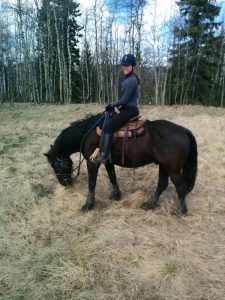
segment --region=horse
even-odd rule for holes
[[[117,138],[114,142],[111,148],[111,154],[105,165],[112,188],[112,192],[110,197],[117,201],[121,199],[121,192],[117,180],[114,165],[129,168],[135,168],[144,166],[153,163],[159,166],[158,181],[157,187],[153,195],[142,204],[141,208],[145,210],[154,209],[158,204],[160,195],[167,188],[169,177],[175,187],[178,196],[177,207],[177,214],[182,215],[187,213],[187,208],[185,199],[187,194],[191,192],[195,184],[197,173],[198,156],[196,139],[190,130],[186,128],[169,121],[163,120],[145,120],[144,126],[145,132],[143,135],[132,138],[127,138],[125,150],[123,138]],[[96,132],[96,122],[103,119],[105,112],[92,115],[88,115],[83,119],[71,123],[70,126],[64,129],[55,140],[49,151],[45,155],[51,165],[60,184],[64,186],[68,186],[72,184],[73,163],[70,157],[73,153],[80,152],[86,161],[88,174],[88,193],[86,202],[81,209],[83,211],[88,211],[94,208],[95,200],[95,190],[98,172],[100,166],[89,159],[91,155],[99,145],[100,139]]]

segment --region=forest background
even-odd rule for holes
[[[135,54],[137,61],[136,71],[141,81],[139,96],[139,103],[144,104],[168,105],[177,104],[196,104],[218,106],[225,107],[225,32],[224,3],[219,1],[203,0],[199,1],[187,0],[180,0],[176,2],[176,10],[171,11],[171,16],[159,22],[157,11],[157,1],[151,0],[96,0],[86,8],[73,0],[18,0],[11,2],[2,0],[0,4],[1,19],[0,24],[0,103],[28,102],[35,103],[107,103],[118,99],[120,91],[121,74],[119,64],[122,55],[129,52]]]

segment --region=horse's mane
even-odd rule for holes
[[[75,121],[70,124],[70,127],[66,128],[65,130],[71,127],[76,127],[76,130],[78,130],[78,128],[81,128],[81,130],[85,130],[86,128],[88,131],[90,127],[94,125],[97,121],[99,119],[102,117],[103,113],[99,113],[95,115],[91,114],[86,115],[85,118],[78,120]]]
[[[86,115],[84,119],[77,120],[71,123],[70,126],[62,130],[62,131],[56,139],[53,148],[49,151],[56,153],[60,148],[65,147],[70,148],[72,144],[76,144],[81,142],[82,138],[88,131],[103,115],[103,113],[99,113],[95,115],[91,114]]]

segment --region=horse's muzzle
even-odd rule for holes
[[[68,186],[72,185],[72,178],[64,177],[60,179],[58,179],[58,180],[60,184],[64,186]]]

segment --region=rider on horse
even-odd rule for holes
[[[122,71],[125,76],[122,82],[121,89],[122,95],[121,99],[106,106],[106,111],[111,112],[113,111],[115,107],[119,107],[120,113],[108,121],[104,128],[103,144],[102,146],[100,155],[96,158],[96,163],[101,163],[105,164],[107,160],[113,138],[113,134],[116,130],[120,128],[125,124],[131,119],[139,114],[137,103],[138,93],[138,86],[140,83],[139,79],[134,72],[134,66],[136,65],[136,61],[135,57],[131,54],[127,54],[123,56],[121,61]]]

